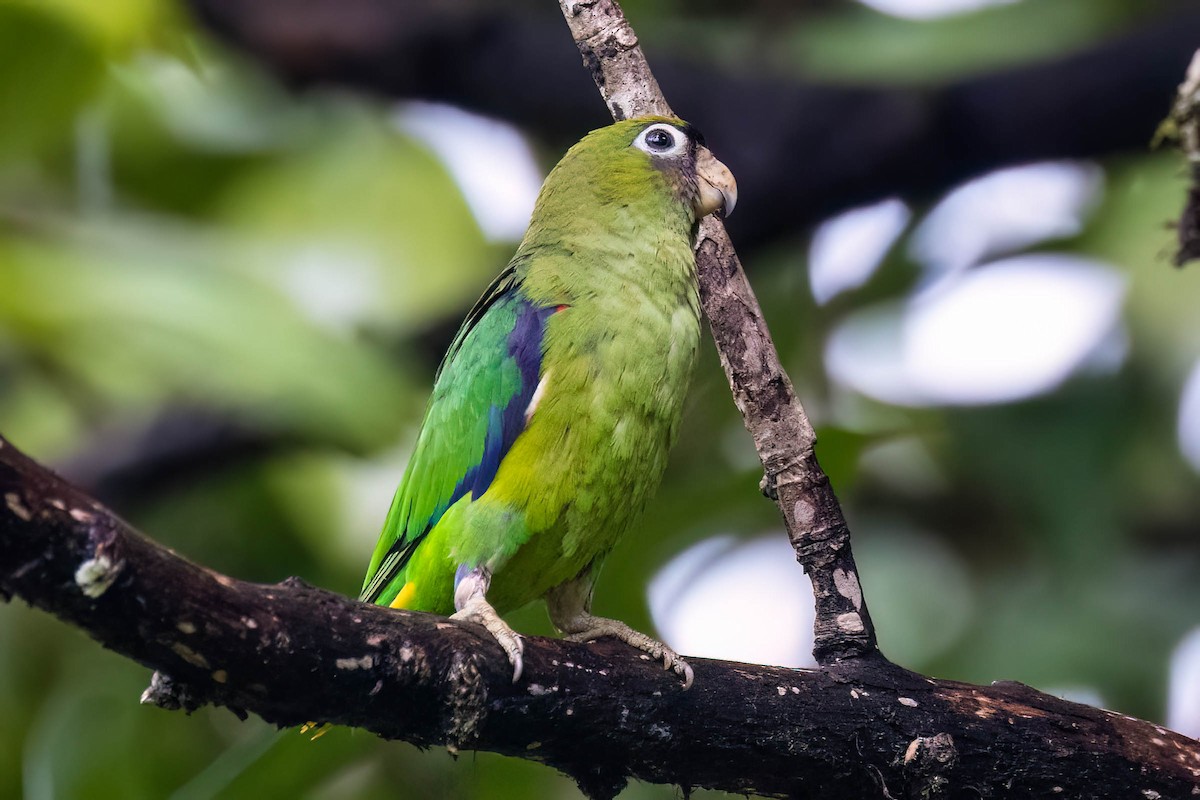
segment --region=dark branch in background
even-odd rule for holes
[[[129,510],[149,498],[163,495],[177,488],[250,461],[293,450],[304,450],[323,446],[314,437],[280,431],[267,431],[224,414],[198,407],[177,406],[166,409],[158,416],[145,420],[125,420],[101,431],[76,453],[54,466],[70,480],[107,504]]]
[[[1189,163],[1190,183],[1186,202],[1177,227],[1178,249],[1174,259],[1175,266],[1182,266],[1192,260],[1200,259],[1200,50],[1196,50],[1184,80],[1179,87],[1171,113],[1165,125],[1172,129],[1166,133],[1177,139],[1179,148]]]
[[[878,660],[852,660],[817,672],[692,659],[697,684],[685,693],[676,678],[621,644],[609,641],[584,645],[539,638],[527,638],[524,680],[514,685],[504,656],[484,630],[426,614],[394,611],[364,604],[294,581],[272,586],[240,582],[189,562],[146,539],[87,496],[0,439],[0,597],[14,595],[83,629],[107,647],[158,671],[146,701],[186,709],[212,703],[286,727],[314,719],[350,725],[424,746],[487,750],[546,763],[574,777],[591,797],[610,798],[632,779],[791,797],[896,798],[1188,798],[1200,787],[1200,743],[1146,722],[1050,697],[1015,683],[983,687],[927,679]]]
[[[834,212],[895,194],[919,201],[988,169],[1040,159],[1096,157],[1123,150],[1144,151],[1200,38],[1200,11],[1186,3],[1171,7],[1147,26],[1065,57],[922,88],[847,86],[747,74],[655,56],[656,75],[679,114],[700,127],[710,141],[725,143],[721,156],[738,178],[741,191],[738,210],[729,228],[743,250],[797,234]],[[606,123],[570,42],[564,41],[558,21],[508,4],[471,0],[187,0],[203,23],[296,86],[329,85],[366,89],[386,96],[446,101],[512,121],[560,146],[575,142],[580,132]]]

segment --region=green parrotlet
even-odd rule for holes
[[[545,596],[552,624],[569,638],[581,642],[610,634],[660,660],[690,687],[693,670],[672,649],[620,622],[590,614],[592,589],[604,557],[639,516],[661,481],[677,431],[700,339],[699,300],[693,246],[699,220],[708,213],[731,213],[737,196],[734,179],[690,125],[675,118],[647,117],[623,121],[590,133],[567,152],[542,185],[528,229],[514,257],[472,309],[442,361],[412,457],[396,493],[364,582],[360,599],[382,605],[440,613],[483,624],[508,655],[517,681],[522,669],[522,640],[499,616]]]

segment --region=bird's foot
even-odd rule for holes
[[[558,627],[566,633],[565,638],[571,641],[582,642],[590,641],[604,636],[612,636],[635,648],[647,653],[651,658],[662,661],[664,668],[674,671],[683,681],[684,690],[691,688],[694,678],[693,670],[683,658],[665,644],[645,634],[633,629],[621,621],[595,616],[585,612],[573,619]]]
[[[481,593],[469,598],[450,619],[478,623],[488,631],[504,651],[513,667],[512,682],[517,683],[523,671],[523,643],[521,638],[497,613]]]

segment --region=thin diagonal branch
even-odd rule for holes
[[[721,221],[708,217],[702,222],[695,249],[703,306],[736,402],[765,469],[764,490],[778,503],[792,544],[812,583],[816,602],[814,655],[819,664],[878,655],[876,639],[851,550],[849,528],[828,479],[815,457],[816,435],[781,364],[758,303]],[[653,114],[672,114],[641,50],[636,35],[616,2],[609,0],[560,0],[560,5],[584,61],[613,117],[618,120]]]
[[[1190,182],[1187,199],[1177,227],[1178,248],[1173,260],[1176,266],[1182,266],[1191,261],[1200,259],[1200,49],[1194,55],[1183,81],[1179,87],[1168,122],[1188,163]]]

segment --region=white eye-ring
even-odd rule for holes
[[[675,126],[665,123],[657,123],[649,126],[641,132],[633,142],[634,146],[654,156],[665,157],[678,155],[684,152],[687,146],[687,136]]]

